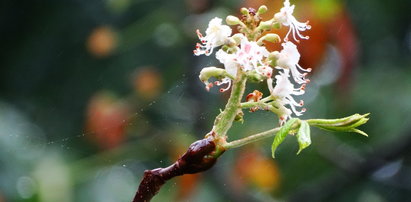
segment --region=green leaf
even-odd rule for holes
[[[368,117],[369,113],[366,114],[361,115],[359,114],[355,114],[351,116],[338,119],[313,119],[307,120],[307,123],[312,126],[318,127],[318,128],[331,131],[344,132],[353,132],[358,133],[365,136],[369,136],[366,133],[356,128],[366,123],[369,119]]]
[[[299,144],[299,149],[297,153],[297,155],[304,149],[308,147],[311,143],[310,131],[310,127],[308,123],[305,121],[301,121],[299,130],[296,137]]]
[[[296,122],[300,119],[294,118],[286,122],[277,133],[274,138],[274,140],[272,144],[272,157],[275,158],[275,151],[279,145],[283,142],[285,138],[289,133],[293,126],[295,122]]]

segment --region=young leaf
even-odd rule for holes
[[[293,118],[286,122],[282,127],[277,133],[274,138],[274,140],[272,144],[272,157],[275,158],[275,151],[278,146],[283,142],[285,138],[289,133],[289,132],[292,128],[292,127],[296,121],[300,120],[296,118]]]
[[[311,143],[310,132],[310,128],[309,124],[305,121],[301,121],[299,130],[296,137],[299,144],[299,149],[297,153],[297,155],[304,149],[308,147]]]
[[[343,118],[337,119],[313,119],[307,120],[307,123],[312,126],[318,127],[318,128],[331,131],[344,132],[353,132],[358,133],[365,136],[369,136],[366,133],[356,128],[366,123],[369,119],[368,117],[369,113],[366,114],[361,115],[359,114],[355,114],[351,116]]]

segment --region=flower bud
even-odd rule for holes
[[[276,34],[270,33],[268,34],[267,34],[260,38],[257,42],[258,45],[263,45],[263,41],[267,41],[272,43],[276,43],[281,42],[281,38]]]
[[[230,15],[228,17],[227,15],[226,22],[228,25],[237,25],[241,23],[240,19],[234,16]]]
[[[261,6],[260,6],[257,12],[257,13],[261,15],[262,14],[266,13],[268,9],[267,6],[263,5]]]
[[[276,22],[272,24],[272,28],[276,29],[280,29],[281,27],[281,23],[277,22]]]
[[[248,9],[246,8],[241,8],[240,12],[244,15],[248,15],[249,13]]]
[[[263,30],[269,30],[271,29],[273,25],[273,21],[271,20],[267,20],[269,21],[263,21],[259,24],[258,29]]]
[[[263,37],[265,41],[268,41],[273,43],[277,43],[281,42],[281,38],[276,34],[270,33],[268,34]]]
[[[202,82],[204,82],[208,81],[209,78],[214,77],[218,79],[224,78],[226,75],[227,74],[225,70],[220,68],[214,67],[206,67],[201,70],[199,77]]]
[[[270,65],[273,67],[276,67],[277,65],[277,60],[279,59],[280,55],[278,51],[273,51],[275,52],[271,52],[268,57],[269,61],[270,61]]]
[[[235,41],[237,45],[241,43],[241,41],[245,36],[243,34],[239,33],[235,34],[231,37],[234,41]]]
[[[242,123],[244,122],[243,115],[244,117],[244,113],[241,111],[239,111],[236,115],[234,120]]]
[[[273,51],[275,52],[271,52],[268,57],[270,60],[278,60],[278,59],[280,56],[278,51]]]

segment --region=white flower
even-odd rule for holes
[[[309,80],[305,78],[306,74],[312,70],[310,68],[306,69],[304,69],[298,64],[300,57],[300,55],[297,49],[296,45],[289,41],[282,44],[283,49],[282,49],[278,55],[277,66],[282,67],[280,68],[288,69],[290,70],[294,80],[296,82],[299,84],[307,83],[310,81]],[[300,71],[304,72],[306,73],[300,73]]]
[[[234,54],[229,54],[221,49],[220,50],[216,52],[216,58],[223,64],[225,68],[227,73],[229,74],[234,78],[236,77],[238,69],[238,65],[239,66],[235,59],[236,55]],[[231,87],[231,79],[227,77],[224,77],[220,83],[220,81],[216,81],[215,84],[218,86],[222,85],[227,83],[228,84],[226,88],[222,88],[221,87],[220,92],[223,92],[227,90]]]
[[[227,73],[231,75],[235,78],[237,74],[238,64],[235,59],[237,55],[233,54],[229,54],[221,49],[220,50],[216,52],[216,57],[225,67]]]
[[[264,76],[268,78],[271,78],[273,70],[270,66],[266,65],[262,65],[262,66],[255,67],[257,68],[255,69],[258,74],[259,72],[259,74]]]
[[[235,53],[230,54],[221,49],[216,53],[216,58],[225,66],[226,72],[234,78],[238,75],[237,74],[238,68],[241,68],[245,72],[254,70],[258,73],[266,77],[271,78],[272,74],[272,68],[265,64],[263,60],[269,55],[268,50],[264,47],[260,46],[255,42],[251,42],[245,37],[243,37],[240,46]],[[228,87],[219,90],[223,92],[227,90],[231,85],[231,79],[225,77],[222,81],[214,82],[217,86],[228,83]]]
[[[293,84],[289,81],[289,70],[284,70],[284,72],[279,72],[279,75],[275,76],[276,81],[276,85],[273,89],[273,82],[271,78],[267,79],[267,83],[271,94],[277,99],[274,100],[282,106],[289,105],[291,108],[291,112],[289,109],[283,110],[282,114],[280,114],[280,121],[283,122],[291,117],[291,113],[293,113],[297,116],[300,116],[306,109],[304,108],[300,111],[297,110],[296,107],[302,107],[304,103],[302,100],[298,103],[294,100],[293,95],[301,95],[305,93],[304,89],[306,84],[303,84],[299,89],[295,89]]]
[[[226,25],[222,25],[222,19],[215,17],[210,21],[207,29],[206,30],[206,36],[202,35],[199,30],[197,30],[197,34],[202,44],[198,43],[197,42],[196,49],[195,51],[194,49],[194,54],[197,56],[204,54],[208,56],[209,55],[211,54],[214,48],[223,45],[231,34],[232,32],[231,28],[230,27]]]
[[[308,21],[304,23],[297,21],[295,17],[292,15],[294,10],[294,5],[289,6],[291,5],[290,4],[289,0],[285,0],[284,3],[284,7],[280,9],[280,12],[279,12],[274,15],[274,19],[276,20],[285,26],[289,26],[290,27],[288,32],[286,35],[285,40],[288,40],[288,37],[291,32],[295,41],[299,42],[300,41],[296,38],[296,34],[297,36],[303,39],[309,39],[309,37],[308,36],[304,36],[299,33],[300,31],[304,31],[312,28],[309,24],[308,26]]]
[[[226,52],[221,49],[216,53],[216,57],[220,62],[224,64],[226,71],[234,77],[236,77],[237,71],[239,65],[243,71],[250,71],[254,70],[258,73],[262,75],[267,77],[271,77],[272,73],[272,68],[265,64],[263,60],[269,55],[268,51],[265,47],[259,46],[256,42],[252,42],[248,41],[248,39],[244,37],[241,42],[240,46],[235,53],[231,54]]]
[[[241,40],[240,48],[236,53],[236,58],[237,62],[241,65],[244,71],[249,71],[254,70],[258,71],[257,67],[260,65],[264,65],[263,60],[263,58],[268,56],[269,54],[268,50],[264,47],[258,45],[256,42],[252,41],[251,42],[245,37]]]

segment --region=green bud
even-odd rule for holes
[[[249,13],[248,9],[243,7],[243,8],[240,9],[240,12],[244,15],[248,15]]]
[[[368,135],[364,132],[356,128],[366,123],[369,119],[368,117],[369,113],[363,115],[357,114],[348,117],[337,119],[311,119],[306,121],[310,124],[309,125],[317,127],[325,130],[343,132],[354,132],[368,137]]]
[[[226,23],[229,25],[237,25],[241,23],[240,19],[234,16],[230,15],[226,17]]]
[[[276,67],[277,65],[277,60],[278,60],[280,56],[278,51],[273,51],[275,52],[271,52],[268,57],[269,62],[270,60],[270,64],[272,67]]]
[[[235,117],[235,121],[239,121],[239,122],[243,123],[244,121],[243,117],[244,115],[243,111],[239,111],[236,115]]]
[[[269,30],[271,29],[273,25],[273,21],[271,20],[267,20],[269,21],[264,21],[260,22],[259,26],[258,27],[259,30]]]
[[[277,22],[276,22],[272,24],[272,28],[276,29],[280,29],[281,27],[281,23]]]
[[[271,33],[267,34],[263,37],[265,41],[268,41],[273,43],[277,43],[281,42],[281,38],[276,34]]]
[[[241,43],[241,41],[244,37],[244,35],[239,33],[235,34],[230,38],[234,39],[234,40],[236,44],[236,46]]]
[[[258,45],[263,45],[263,41],[267,41],[269,42],[276,43],[281,42],[281,38],[276,34],[270,33],[268,34],[267,34],[260,38],[257,42]]]
[[[270,60],[278,60],[279,56],[280,56],[278,51],[274,51],[270,53],[268,57]]]
[[[225,70],[225,69],[214,67],[206,67],[202,69],[200,73],[199,78],[202,82],[206,82],[212,77],[214,77],[218,79],[221,79],[229,75]]]
[[[266,13],[268,9],[267,6],[263,5],[261,6],[260,6],[257,12],[258,14],[262,14]]]

